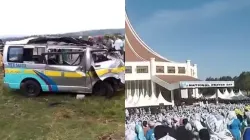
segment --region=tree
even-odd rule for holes
[[[238,91],[239,89],[242,90],[246,91],[247,93],[247,95],[250,90],[250,72],[243,72],[238,76],[233,77],[229,76],[222,76],[218,78],[209,77],[205,79],[207,80],[205,81],[234,81],[235,83],[235,87],[233,89],[234,91]],[[201,89],[202,93],[207,94],[212,93],[210,92],[214,92],[214,89],[210,88],[211,89]],[[232,89],[233,88],[228,88],[226,89],[230,92]],[[219,88],[221,92],[224,89]]]
[[[237,87],[242,90],[246,91],[247,93],[247,95],[250,90],[250,72],[242,72],[237,79],[236,83],[236,87]]]

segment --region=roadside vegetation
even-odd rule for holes
[[[124,139],[124,101],[125,100],[124,91],[120,92],[117,96],[109,100],[103,97],[89,96],[82,100],[76,100],[75,95],[71,94],[65,94],[47,93],[35,98],[28,98],[21,95],[16,91],[10,91],[3,87],[3,82],[0,82],[0,88],[2,89],[0,95],[0,139],[3,140],[109,140],[110,138],[113,140],[120,140]]]

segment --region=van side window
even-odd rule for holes
[[[23,55],[23,61],[33,61],[33,48],[24,48]]]
[[[47,64],[50,65],[63,65],[72,66],[76,66],[80,65],[83,57],[83,54],[79,53],[80,54],[70,54],[63,53],[59,54],[49,54],[45,55],[46,58],[46,55],[48,59],[47,60]]]
[[[22,63],[23,61],[23,52],[24,54],[23,49],[22,47],[9,47],[8,55],[7,58],[8,62],[13,62]]]
[[[93,60],[95,63],[102,62],[110,60],[111,59],[107,58],[107,51],[94,52],[93,50],[92,55]]]

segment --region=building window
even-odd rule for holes
[[[181,74],[185,74],[186,73],[185,68],[186,67],[178,67],[178,73]]]
[[[132,66],[126,66],[125,73],[132,73]]]
[[[164,73],[164,66],[156,66],[156,73]]]
[[[137,66],[136,69],[137,73],[148,73],[148,66]]]
[[[171,66],[167,67],[168,69],[168,73],[175,73],[175,67]]]

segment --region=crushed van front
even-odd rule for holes
[[[124,62],[122,60],[118,59],[115,59],[106,61],[103,62],[95,63],[93,67],[97,75],[100,80],[104,80],[111,77],[116,78],[116,79],[121,81],[122,84],[125,84],[125,69]]]

